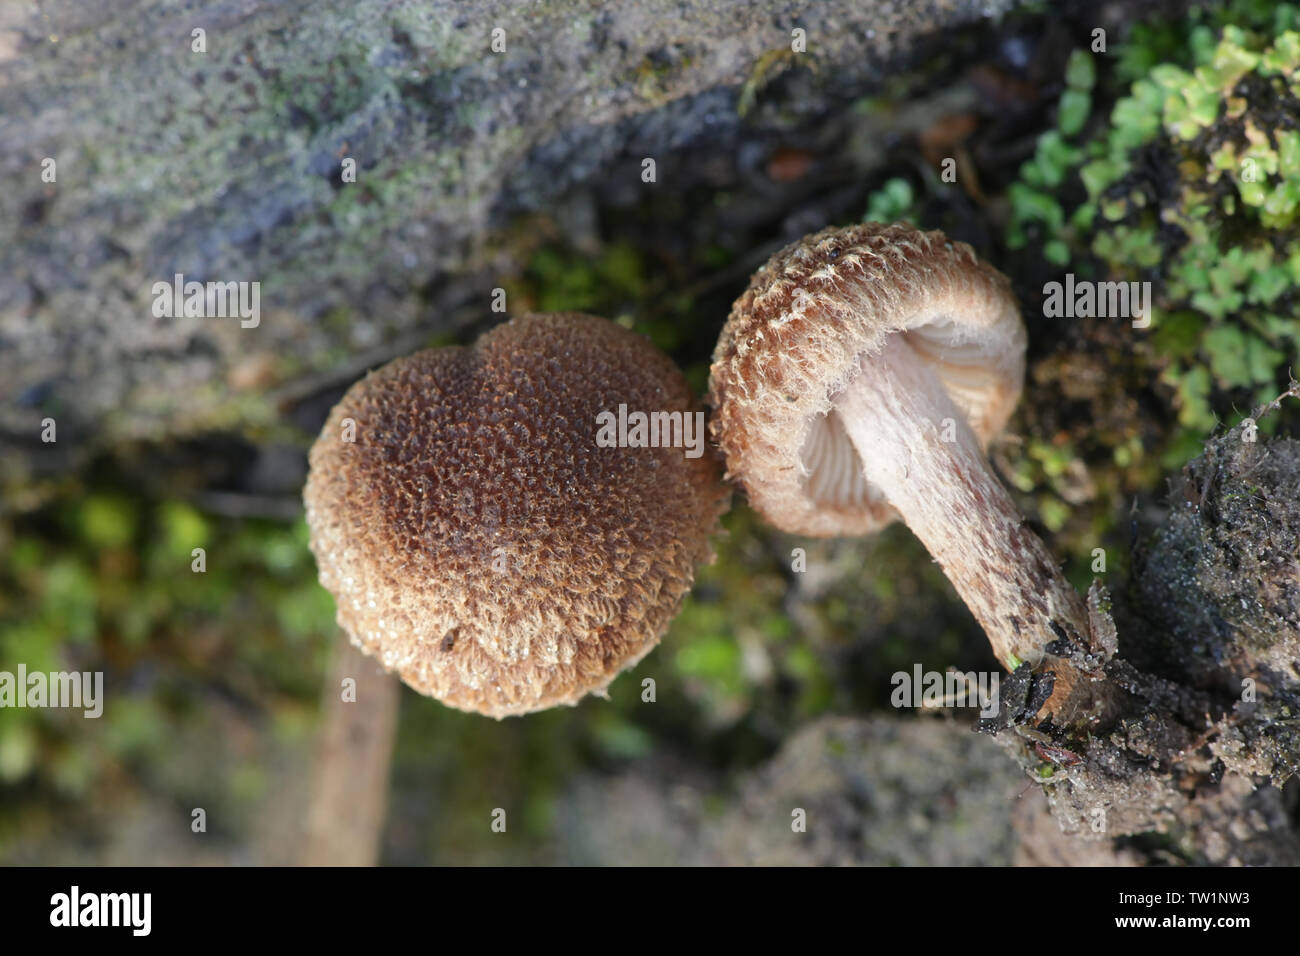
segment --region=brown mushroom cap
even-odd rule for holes
[[[712,556],[709,540],[728,501],[715,454],[688,459],[681,447],[597,447],[597,415],[625,403],[632,410],[693,413],[701,409],[675,365],[646,339],[598,317],[567,313],[519,317],[486,333],[471,347],[428,350],[392,362],[355,384],[333,410],[312,450],[304,500],[321,582],[336,598],[339,622],[357,646],[397,672],[408,685],[453,707],[500,717],[571,703],[605,688],[617,673],[632,666],[654,647],[692,585],[695,566]],[[355,420],[355,442],[341,440],[347,418]]]
[[[857,452],[832,409],[834,396],[858,374],[861,358],[879,353],[888,335],[901,335],[929,364],[983,446],[1001,430],[1019,398],[1024,368],[1025,331],[1006,277],[978,259],[969,245],[908,226],[871,223],[816,233],[777,252],[754,276],[748,289],[735,304],[714,353],[708,402],[714,409],[713,434],[726,457],[728,473],[745,487],[752,506],[769,521],[788,532],[818,536],[869,534],[898,516],[879,491],[865,480]]]

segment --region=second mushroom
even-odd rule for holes
[[[647,339],[603,319],[574,312],[518,317],[486,333],[472,347],[433,349],[395,360],[354,385],[334,408],[311,451],[304,501],[321,582],[335,596],[339,622],[360,650],[377,658],[412,688],[457,708],[500,718],[540,710],[602,693],[617,674],[635,664],[658,643],[692,584],[696,566],[711,556],[709,540],[729,499],[712,456],[690,457],[669,443],[603,448],[597,440],[601,418],[622,407],[649,409],[680,424],[702,413],[680,370]]]
[[[726,457],[728,473],[744,487],[754,509],[782,531],[817,536],[868,535],[900,516],[932,554],[987,634],[997,659],[1011,671],[1026,663],[1056,674],[1048,713],[1076,715],[1090,707],[1088,681],[1062,654],[1066,648],[1090,648],[1088,610],[990,469],[983,450],[1005,424],[1020,395],[1026,336],[1007,278],[978,258],[968,245],[904,225],[866,224],[819,232],[774,254],[735,304],[714,353],[710,384],[714,436]]]

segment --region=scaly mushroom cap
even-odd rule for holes
[[[502,717],[575,702],[597,691],[655,647],[692,584],[695,566],[712,555],[708,541],[728,500],[712,450],[693,460],[675,447],[597,447],[598,413],[626,404],[630,410],[693,413],[701,409],[675,365],[646,339],[602,319],[575,313],[519,317],[486,333],[471,347],[428,350],[392,362],[355,384],[331,413],[311,453],[304,499],[321,582],[336,598],[339,622],[359,648],[378,658],[413,688],[457,708]],[[343,441],[345,419],[355,420],[355,441]]]
[[[714,352],[708,402],[713,407],[712,434],[726,457],[728,473],[745,488],[752,506],[769,521],[787,532],[817,536],[859,535],[874,532],[897,517],[882,494],[865,480],[857,452],[832,409],[834,396],[859,372],[861,358],[879,353],[887,336],[899,334],[926,359],[984,447],[1003,428],[1019,397],[1024,371],[1025,331],[1006,277],[978,259],[969,245],[905,225],[867,224],[818,232],[777,252],[752,278],[749,288],[736,302]]]

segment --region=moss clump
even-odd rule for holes
[[[180,500],[150,501],[102,478],[98,487],[89,491],[74,484],[27,513],[0,517],[0,670],[102,672],[102,715],[87,720],[79,708],[7,708],[0,722],[0,783],[12,793],[0,831],[0,858],[21,859],[51,833],[50,805],[92,803],[102,811],[139,789],[165,794],[176,808],[205,807],[214,833],[248,826],[259,796],[249,785],[260,759],[270,763],[281,744],[303,747],[302,730],[315,706],[326,639],[334,630],[332,604],[316,582],[303,524],[213,519]],[[95,811],[84,807],[59,822],[82,836],[95,827]],[[179,832],[189,829],[187,808],[166,821]],[[272,732],[253,749],[248,736],[252,724]]]
[[[1089,195],[1076,220],[1094,232],[1090,248],[1116,273],[1159,279],[1155,315],[1157,342],[1169,360],[1161,378],[1176,389],[1181,425],[1206,431],[1216,423],[1211,404],[1215,392],[1259,402],[1276,391],[1279,376],[1300,340],[1300,322],[1294,318],[1300,274],[1300,246],[1290,230],[1300,212],[1300,130],[1293,128],[1300,120],[1300,33],[1289,29],[1272,38],[1231,26],[1211,45],[1207,28],[1198,29],[1191,70],[1172,63],[1159,64],[1114,106],[1110,133],[1089,150],[1093,158],[1079,171]]]
[[[1058,126],[1040,135],[1035,153],[1021,168],[1019,179],[1009,187],[1007,194],[1011,209],[1006,240],[1010,249],[1024,249],[1033,238],[1040,238],[1042,258],[1056,265],[1066,265],[1073,256],[1068,240],[1066,213],[1059,197],[1062,187],[1083,156],[1083,147],[1071,142],[1084,127],[1091,109],[1096,70],[1092,55],[1085,50],[1075,50],[1068,61],[1065,76],[1066,87],[1058,107]]]
[[[1104,278],[1153,283],[1152,340],[1162,383],[1171,388],[1179,427],[1202,436],[1216,426],[1223,411],[1266,400],[1280,388],[1285,370],[1300,345],[1300,321],[1293,317],[1300,302],[1300,249],[1295,231],[1300,208],[1300,7],[1238,2],[1213,20],[1183,24],[1181,46],[1166,42],[1180,30],[1137,30],[1120,53],[1119,77],[1141,73],[1092,134],[1077,135],[1086,128],[1094,80],[1093,55],[1080,49],[1071,57],[1058,113],[1058,129],[1045,133],[1010,193],[1012,210],[1007,243],[1014,249],[1038,242],[1044,259]],[[1060,199],[1081,187],[1083,196],[1070,211]],[[1183,61],[1161,61],[1158,56],[1178,52]]]
[[[1113,572],[1127,553],[1120,508],[1202,451],[1209,433],[1285,387],[1287,369],[1300,366],[1300,216],[1295,131],[1300,129],[1299,6],[1238,0],[1216,10],[1193,10],[1184,19],[1137,24],[1105,53],[1076,48],[1064,65],[1054,127],[1044,132],[1006,193],[1005,265],[1024,303],[1032,336],[1026,390],[1037,400],[1022,407],[1020,432],[1034,437],[1021,449],[994,451],[1011,483],[1034,498],[1036,515],[1056,534],[1073,580],[1083,585],[1101,546]],[[1035,317],[1037,299],[1069,272],[1078,280],[1150,283],[1150,326],[1134,328],[1128,317],[1051,319],[1047,310]],[[1273,433],[1289,412],[1260,423],[1261,435]]]
[[[869,195],[866,213],[863,218],[863,222],[878,222],[887,223],[903,221],[916,224],[917,218],[917,206],[915,194],[911,183],[905,178],[896,176],[888,179],[880,187]]]

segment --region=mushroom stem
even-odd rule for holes
[[[882,493],[936,560],[987,635],[997,658],[1011,671],[1024,661],[1037,668],[1048,662],[1057,679],[1047,712],[1056,713],[1082,675],[1064,660],[1045,661],[1047,645],[1059,638],[1087,648],[1089,631],[1086,604],[1065,579],[1039,538],[1028,529],[1011,497],[992,472],[973,432],[937,377],[920,358],[904,334],[889,335],[881,352],[861,360],[861,372],[835,398],[835,408],[864,466],[865,478]]]
[[[323,692],[323,719],[313,795],[307,821],[307,839],[302,863],[309,866],[374,866],[379,857],[389,789],[389,772],[399,707],[399,682],[395,676],[385,673],[342,634],[336,639],[334,654]],[[355,697],[345,700],[340,690],[346,677],[356,681]]]

